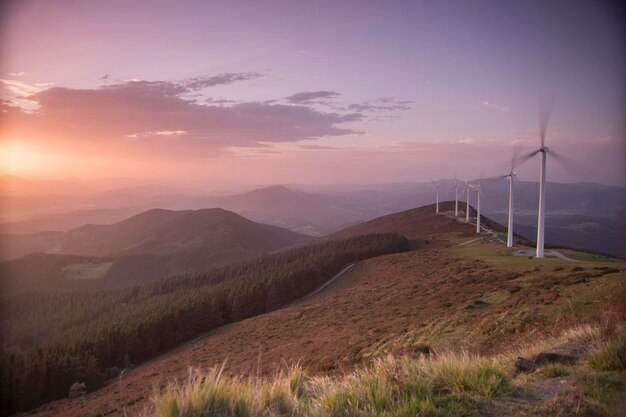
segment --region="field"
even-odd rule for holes
[[[62,268],[63,278],[67,280],[95,280],[104,278],[108,270],[112,266],[113,262],[98,262],[96,263],[79,263],[66,266]]]

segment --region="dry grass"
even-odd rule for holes
[[[405,416],[425,415],[430,416],[454,416],[471,415],[476,411],[479,398],[487,398],[511,392],[513,388],[509,377],[490,360],[462,352],[444,354],[433,357],[422,356],[418,358],[388,356],[377,360],[369,367],[363,368],[341,377],[307,377],[302,368],[295,366],[271,379],[252,377],[241,379],[224,376],[221,369],[214,368],[204,373],[196,370],[191,372],[188,380],[181,386],[173,386],[154,396],[154,410],[146,411],[145,415],[155,415],[160,417],[207,416],[235,417],[280,416],[365,416],[382,415]]]
[[[623,352],[622,326],[605,326],[584,324],[566,330],[556,337],[544,339],[505,354],[488,358],[474,355],[465,351],[426,355],[397,357],[390,355],[374,360],[371,365],[340,376],[309,377],[300,365],[288,368],[271,377],[232,378],[223,374],[223,369],[213,368],[205,372],[193,370],[185,384],[171,386],[155,394],[153,407],[145,410],[144,416],[172,417],[203,416],[240,417],[317,416],[321,417],[418,416],[469,416],[478,414],[481,404],[506,404],[498,399],[507,396],[519,396],[525,403],[524,407],[543,413],[556,402],[536,403],[529,395],[528,383],[535,377],[531,374],[516,378],[512,368],[512,360],[521,354],[529,356],[561,343],[568,342],[601,345],[601,349],[592,354],[589,359],[573,367],[558,365],[547,365],[537,374],[545,378],[561,377],[574,373],[585,391],[590,405],[602,411],[620,389],[620,384],[606,385],[619,374],[597,374],[588,367],[606,370],[623,370]],[[614,391],[607,391],[607,385]]]

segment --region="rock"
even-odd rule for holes
[[[539,400],[545,400],[554,399],[558,395],[567,392],[575,391],[575,378],[571,376],[566,377],[560,377],[537,381],[532,386],[533,391]]]
[[[72,384],[69,390],[69,398],[74,398],[80,396],[85,395],[87,391],[85,383],[75,382],[76,383]]]
[[[526,359],[522,357],[518,357],[515,362],[515,366],[518,371],[521,372],[531,372],[534,368],[534,362]]]
[[[589,348],[585,345],[579,344],[567,343],[555,347],[551,349],[538,354],[534,362],[535,366],[555,362],[566,364],[571,364],[587,353]]]

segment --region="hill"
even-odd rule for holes
[[[175,211],[159,209],[153,209],[111,225],[86,225],[68,232],[63,235],[55,252],[94,256],[116,256],[134,254],[165,254],[194,249],[201,249],[217,256],[229,257],[233,253],[271,251],[306,240],[305,236],[273,226],[257,223],[229,211],[215,208],[209,209]]]
[[[388,354],[410,354],[463,348],[475,354],[496,354],[557,334],[575,322],[586,323],[607,319],[607,313],[623,311],[622,301],[626,291],[625,262],[572,251],[562,251],[573,260],[550,257],[541,260],[512,256],[514,251],[492,241],[491,235],[484,232],[477,241],[474,226],[450,217],[450,206],[447,202],[441,207],[445,214],[435,215],[433,205],[387,216],[340,231],[333,238],[353,236],[369,232],[398,232],[414,243],[412,251],[379,256],[360,261],[324,290],[281,309],[223,326],[147,363],[125,373],[121,385],[116,381],[79,400],[66,400],[37,409],[37,415],[79,415],[86,412],[103,412],[118,415],[145,407],[153,386],[187,378],[189,366],[205,368],[226,363],[226,375],[272,375],[286,365],[298,363],[314,375],[341,375]]]
[[[197,271],[270,252],[309,240],[307,236],[273,226],[254,222],[222,209],[211,209],[176,211],[153,209],[111,225],[88,225],[66,232],[52,232],[13,236],[12,250],[4,253],[12,256],[32,251],[43,252],[0,263],[0,269],[3,273],[0,282],[5,293],[33,289],[55,289],[100,288],[113,285],[134,285],[173,274]]]
[[[7,235],[7,253],[15,257],[32,251],[91,256],[118,256],[134,254],[168,254],[191,250],[202,250],[216,256],[229,257],[233,254],[245,252],[263,252],[270,251],[304,241],[307,237],[294,232],[269,225],[257,223],[231,212],[221,209],[208,209],[175,211],[159,209],[153,209],[109,225],[87,225],[65,232],[53,232],[22,235]]]

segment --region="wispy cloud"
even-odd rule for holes
[[[14,95],[18,97],[23,97],[31,95],[43,90],[46,85],[39,85],[35,84],[33,85],[25,83],[21,81],[8,79],[0,79],[0,83],[10,92]]]
[[[302,149],[311,150],[338,150],[342,148],[328,146],[316,145],[299,145],[298,147]]]
[[[159,136],[170,137],[179,137],[187,134],[190,132],[183,130],[179,130],[171,131],[165,130],[167,131],[153,131],[137,133],[126,135],[126,137],[131,138],[143,138]]]
[[[245,81],[259,78],[263,75],[255,72],[249,72],[245,73],[225,73],[212,76],[197,77],[186,80],[181,83],[190,90],[197,90],[216,86],[229,84],[240,81]]]
[[[291,95],[285,98],[288,102],[296,104],[310,104],[324,100],[332,99],[340,96],[340,93],[332,91],[309,91],[305,92],[298,92]]]
[[[392,97],[384,97],[371,100],[362,103],[350,104],[348,107],[349,110],[361,112],[373,112],[377,113],[395,111],[405,111],[411,109],[411,101],[399,101]]]
[[[510,107],[501,105],[485,100],[481,100],[477,102],[479,103],[479,104],[486,107],[503,113],[506,113],[510,111]]]

